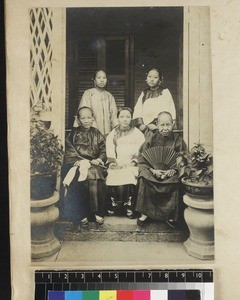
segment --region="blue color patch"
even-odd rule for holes
[[[63,291],[48,291],[48,300],[65,300],[65,292]]]
[[[65,291],[65,300],[82,300],[82,292],[80,291]]]

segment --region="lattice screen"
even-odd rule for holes
[[[30,10],[30,29],[31,33],[30,46],[30,59],[31,75],[30,98],[30,105],[37,111],[46,111],[52,109],[52,55],[53,54],[52,45],[53,16],[53,10],[48,8],[35,8]]]

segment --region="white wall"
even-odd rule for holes
[[[212,84],[211,61],[210,28],[210,11],[209,7],[186,7],[184,14],[184,78],[183,76],[184,94],[183,98],[184,104],[184,137],[190,148],[197,142],[203,143],[208,151],[212,151],[213,146],[212,142],[213,138],[213,124],[212,101]]]
[[[66,74],[66,12],[66,8],[60,8],[54,9],[53,20],[53,55],[52,64],[53,62],[52,71],[52,124],[52,128],[54,128],[54,131],[59,137],[62,141],[64,147],[65,133],[65,96]]]

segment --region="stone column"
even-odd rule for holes
[[[188,144],[189,148],[193,147],[195,143],[199,142],[203,144],[207,150],[211,152],[213,147],[213,123],[212,100],[212,83],[211,60],[211,47],[210,14],[210,8],[205,6],[197,7],[193,6],[187,7],[184,8],[184,42],[183,65],[183,121],[184,141]]]

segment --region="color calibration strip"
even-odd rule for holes
[[[48,291],[48,300],[201,300],[201,295],[199,290],[139,290],[119,290],[115,291],[111,290],[112,291]]]

